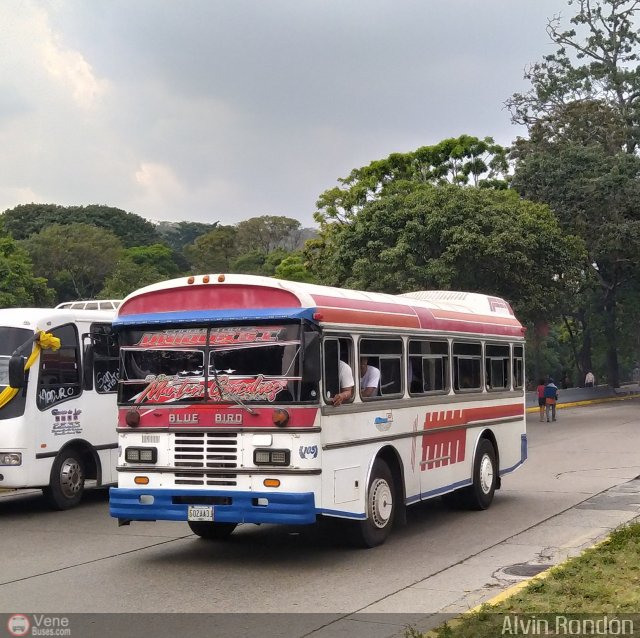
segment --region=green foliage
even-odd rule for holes
[[[76,299],[93,299],[103,287],[105,280],[114,270],[122,250],[122,246],[118,238],[111,232],[86,224],[54,225],[46,227],[21,243],[31,257],[35,274],[48,280],[49,285],[54,288],[58,302]]]
[[[521,200],[514,192],[403,182],[367,205],[347,224],[326,224],[320,240],[310,244],[306,254],[314,274],[320,281],[347,287],[396,293],[424,289],[449,289],[482,292],[501,296],[510,301],[521,319],[532,320],[554,313],[561,302],[566,282],[573,280],[575,265],[582,263],[582,244],[575,238],[564,234],[548,207]]]
[[[154,244],[150,246],[138,246],[126,249],[123,254],[123,258],[130,259],[135,265],[153,267],[158,273],[164,277],[175,277],[180,273],[180,269],[174,260],[174,253],[172,249],[163,244]]]
[[[32,264],[26,251],[0,229],[0,308],[13,307],[50,306],[53,300],[53,291],[47,287],[46,279],[34,276]]]
[[[175,262],[173,257],[174,251],[166,245],[160,244],[155,244],[151,246],[139,246],[123,250],[114,271],[105,279],[104,287],[98,296],[102,298],[122,298],[137,289],[153,283],[177,276],[180,272],[179,266]]]
[[[471,185],[486,188],[504,189],[507,185],[507,168],[506,150],[488,137],[481,139],[466,134],[456,138],[446,139],[435,145],[422,147],[410,153],[393,153],[385,159],[371,162],[368,166],[354,169],[347,178],[338,180],[342,186],[329,189],[322,194],[317,203],[318,210],[314,218],[321,224],[331,221],[348,222],[366,204],[386,194],[387,189],[403,182],[423,183],[437,185]]]
[[[181,253],[186,246],[193,243],[199,237],[215,229],[219,223],[215,222],[209,224],[204,223],[184,221],[178,222],[168,222],[164,221],[159,223],[156,228],[158,233],[164,242],[177,252]]]
[[[311,283],[318,283],[316,279],[313,275],[307,268],[301,253],[292,253],[281,261],[275,269],[274,274],[276,278],[292,281]]]
[[[209,232],[197,238],[194,243],[186,247],[184,251],[192,267],[198,272],[205,273],[228,272],[233,259],[237,256],[236,238],[237,232],[235,227],[222,225]]]
[[[299,221],[285,216],[266,216],[252,217],[236,224],[237,234],[238,255],[255,250],[267,254],[277,249],[283,249],[289,251],[299,248],[301,233],[301,225]]]
[[[638,67],[640,36],[635,24],[638,7],[634,0],[580,0],[573,3],[578,9],[569,29],[561,30],[559,17],[549,21],[548,32],[558,50],[530,68],[525,76],[533,85],[529,92],[512,96],[508,103],[515,122],[528,125],[529,139],[516,141],[513,154],[517,164],[512,184],[524,197],[549,204],[558,216],[566,232],[582,237],[587,249],[582,275],[564,311],[581,328],[576,336],[583,341],[574,345],[582,375],[594,360],[604,359],[602,364],[610,384],[617,387],[619,378],[618,343],[620,324],[618,317],[626,290],[640,287],[635,265],[640,259],[640,159],[636,153],[640,139],[640,72]],[[602,350],[592,355],[591,349],[597,345],[594,328],[602,326]],[[635,358],[640,358],[640,349],[636,349]]]
[[[161,241],[154,224],[135,214],[126,212],[120,209],[103,205],[71,206],[67,207],[50,204],[29,204],[17,206],[4,212],[1,217],[6,231],[18,240],[26,239],[52,225],[87,224],[109,231],[119,238],[122,244],[127,247],[152,244]]]

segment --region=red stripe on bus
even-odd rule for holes
[[[327,307],[318,307],[319,321],[329,323],[353,324],[358,325],[374,325],[378,327],[393,327],[416,328],[420,327],[418,319],[415,315],[391,314],[380,312],[344,309]]]

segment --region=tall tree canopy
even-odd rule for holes
[[[4,212],[1,217],[6,231],[18,240],[26,239],[53,224],[64,225],[81,223],[98,227],[111,232],[117,237],[125,247],[154,244],[161,240],[154,224],[138,215],[114,207],[99,205],[77,206],[62,206],[50,204],[27,204],[17,206]]]
[[[640,4],[635,0],[569,0],[578,12],[570,19],[571,27],[563,30],[557,17],[548,23],[548,32],[558,50],[530,68],[525,76],[532,83],[529,92],[514,95],[508,102],[514,122],[527,125],[530,138],[518,140],[513,150],[516,164],[513,186],[524,196],[535,201],[548,203],[556,213],[567,233],[579,235],[585,242],[587,250],[583,264],[583,281],[570,313],[582,323],[582,359],[585,366],[591,361],[587,306],[600,314],[606,342],[608,379],[611,385],[618,386],[618,307],[626,288],[638,288],[635,265],[640,259],[640,165],[637,154],[640,131],[640,70],[637,64],[640,47],[640,37],[635,25]],[[594,291],[598,291],[599,299],[594,301]]]
[[[218,222],[206,223],[185,221],[177,222],[170,222],[164,221],[157,224],[157,230],[162,239],[173,249],[178,252],[182,252],[185,246],[192,244],[197,238],[213,230],[218,226]]]
[[[408,153],[393,153],[385,159],[373,161],[367,166],[355,169],[346,177],[338,180],[341,186],[329,189],[322,194],[317,203],[316,221],[320,223],[332,220],[346,223],[367,203],[383,195],[388,187],[402,181],[440,185],[452,184],[461,185],[469,184],[485,188],[506,188],[508,164],[506,157],[506,149],[497,144],[489,136],[482,139],[468,135],[463,135],[457,138],[446,139],[433,146],[425,146]]]
[[[522,319],[531,321],[554,312],[568,284],[575,276],[575,265],[581,263],[581,242],[563,233],[549,207],[521,200],[515,192],[423,184],[409,184],[405,182],[364,207],[348,224],[329,224],[320,242],[310,244],[306,254],[319,281],[354,288],[398,293],[422,289],[448,289],[484,292],[501,296],[510,301]]]
[[[31,260],[26,251],[15,241],[0,229],[0,308],[15,307],[49,306],[53,299],[54,291],[48,288],[46,278],[34,276]]]
[[[44,228],[38,233],[21,242],[33,261],[35,274],[48,280],[49,286],[55,289],[58,302],[76,299],[93,299],[102,290],[105,280],[114,270],[122,250],[122,246],[118,238],[111,232],[85,224],[58,225],[54,224]]]

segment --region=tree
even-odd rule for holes
[[[0,308],[17,307],[50,306],[53,300],[54,291],[47,287],[46,279],[34,276],[32,264],[26,251],[0,229]]]
[[[219,222],[205,223],[184,221],[178,222],[168,222],[164,221],[157,224],[157,230],[162,239],[173,249],[178,253],[182,253],[185,247],[191,244],[199,237],[213,230],[218,226]]]
[[[229,272],[232,261],[238,254],[236,239],[237,231],[235,227],[222,225],[209,232],[197,238],[194,243],[186,247],[184,251],[192,267],[199,272],[206,273]]]
[[[18,206],[3,213],[2,218],[5,230],[18,240],[26,239],[53,224],[64,225],[81,223],[91,225],[111,232],[120,239],[123,245],[127,247],[152,244],[160,241],[160,237],[153,223],[137,215],[117,208],[102,205],[72,206],[66,207],[50,204],[28,204]]]
[[[318,283],[315,277],[307,268],[303,256],[299,253],[292,253],[283,259],[275,269],[274,276],[277,278],[292,281],[311,283]]]
[[[594,289],[600,292],[594,309],[600,316],[606,340],[608,381],[613,387],[619,384],[617,339],[619,328],[617,317],[622,291],[637,282],[634,265],[640,258],[640,209],[638,205],[640,166],[637,153],[640,130],[640,71],[637,65],[640,40],[634,21],[640,4],[635,0],[571,0],[578,10],[571,20],[572,28],[562,31],[558,17],[549,21],[547,31],[558,49],[528,70],[525,76],[533,86],[527,93],[514,95],[508,102],[514,122],[528,125],[529,139],[516,142],[514,153],[516,164],[513,186],[525,197],[549,204],[557,214],[566,232],[582,237],[587,247],[579,303],[568,312],[580,322],[589,322],[588,304],[592,302]],[[583,323],[582,365],[591,360],[589,325]]]
[[[122,250],[122,246],[118,238],[111,232],[85,224],[72,224],[64,226],[55,224],[45,228],[21,243],[29,254],[33,262],[36,275],[46,278],[50,286],[54,288],[59,302],[76,299],[92,299],[102,290],[105,280],[114,270]]]
[[[547,206],[524,201],[514,192],[404,182],[389,190],[377,200],[365,205],[348,224],[333,223],[325,226],[320,243],[312,244],[306,256],[311,259],[312,271],[321,282],[353,288],[398,293],[423,289],[478,291],[506,298],[522,320],[531,322],[555,314],[568,285],[574,280],[576,264],[582,263],[582,246],[580,241],[562,232],[556,219]]]
[[[114,270],[105,280],[104,287],[98,296],[102,298],[122,298],[137,289],[150,284],[177,276],[180,272],[180,268],[173,259],[174,251],[166,245],[160,244],[155,244],[151,246],[142,246],[125,249],[122,253]]]
[[[348,177],[337,180],[342,186],[329,189],[322,194],[317,203],[316,221],[320,223],[333,220],[346,223],[366,204],[382,196],[389,187],[403,181],[441,185],[451,184],[462,185],[470,184],[477,187],[502,189],[508,187],[506,149],[496,144],[490,136],[480,139],[466,134],[456,138],[446,139],[433,146],[425,146],[408,153],[393,153],[385,159],[373,161],[367,166],[353,170]]]
[[[255,250],[259,251],[266,255],[278,248],[290,251],[300,247],[301,225],[299,221],[285,216],[272,216],[266,215],[248,219],[240,222],[236,225],[238,250],[239,254]]]

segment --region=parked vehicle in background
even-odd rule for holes
[[[0,309],[0,489],[42,488],[51,506],[57,509],[66,509],[75,505],[81,500],[86,480],[91,479],[99,486],[115,482],[115,465],[117,454],[116,420],[117,414],[115,395],[118,377],[118,347],[110,326],[116,310],[81,310],[42,308]]]
[[[476,510],[489,507],[502,476],[516,469],[526,458],[523,328],[506,302],[496,297],[459,292],[420,292],[399,296],[355,291],[242,275],[210,275],[172,280],[141,289],[123,300],[114,323],[121,347],[118,430],[121,454],[118,460],[118,487],[110,490],[110,512],[122,524],[147,520],[186,520],[194,533],[206,539],[222,539],[240,523],[310,524],[322,516],[341,519],[355,543],[369,547],[383,543],[406,505],[441,495]],[[379,384],[372,396],[359,390],[358,362],[362,359],[379,371]],[[332,405],[341,389],[339,370],[341,360],[352,368],[356,389],[338,406]]]

